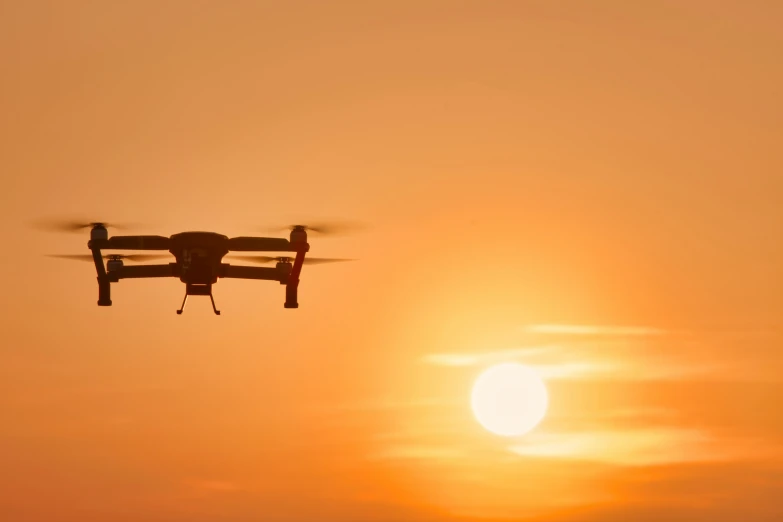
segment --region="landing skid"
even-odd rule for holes
[[[189,295],[208,295],[210,299],[215,315],[220,315],[221,313],[217,308],[211,290],[211,285],[187,285],[185,294],[180,308],[175,312],[180,316],[184,311],[187,301]]]

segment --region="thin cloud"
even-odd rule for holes
[[[511,359],[528,358],[553,353],[560,350],[558,345],[546,345],[544,346],[529,346],[485,352],[480,353],[460,354],[456,353],[430,354],[423,357],[423,362],[434,365],[443,366],[465,367],[489,364],[507,361]]]
[[[639,326],[586,325],[552,324],[536,324],[524,326],[524,331],[528,333],[539,334],[569,335],[582,336],[606,336],[635,337],[658,336],[665,335],[668,331],[656,328]]]
[[[522,437],[505,448],[505,456],[511,454],[520,458],[532,458],[555,462],[580,462],[623,467],[656,466],[688,463],[735,462],[751,459],[779,458],[782,453],[780,447],[763,440],[726,438],[717,436],[707,431],[693,428],[659,427],[621,429],[600,429],[558,432],[532,432]],[[480,459],[505,460],[502,453],[488,452],[467,440],[442,444],[415,440],[426,436],[431,437],[436,434],[416,434],[410,433],[378,438],[386,443],[368,455],[369,460],[408,460],[451,461]]]
[[[421,360],[426,364],[453,368],[482,367],[498,363],[515,361],[533,368],[542,378],[552,380],[581,379],[654,381],[677,380],[687,378],[702,378],[725,377],[727,373],[727,363],[716,360],[694,360],[691,347],[682,348],[674,342],[651,345],[644,339],[627,339],[579,340],[557,344],[524,346],[516,348],[469,353],[440,353],[424,355]]]
[[[515,361],[527,365],[542,378],[549,380],[580,379],[596,379],[617,377],[633,373],[635,377],[647,375],[658,377],[667,374],[666,368],[637,368],[626,361],[591,358],[596,360],[580,360],[573,349],[567,350],[559,345],[545,345],[499,350],[480,353],[447,354],[431,354],[424,356],[422,360],[427,364],[449,367],[480,367],[503,362]]]
[[[624,423],[628,423],[637,424],[641,422],[659,425],[663,423],[669,425],[678,420],[681,414],[679,410],[672,408],[646,406],[644,407],[634,407],[616,408],[608,410],[603,408],[599,411],[584,411],[584,410],[565,412],[558,416],[555,414],[548,415],[548,417],[577,421],[590,420],[595,422],[610,423],[615,427]]]
[[[627,366],[619,363],[605,362],[583,362],[567,362],[556,364],[547,364],[541,365],[535,364],[529,365],[540,377],[546,380],[584,379],[591,378],[596,379],[612,375],[616,375],[627,369]]]
[[[671,428],[642,429],[580,432],[568,433],[532,433],[521,441],[509,447],[509,451],[519,456],[590,461],[623,466],[642,466],[692,462],[715,462],[757,457],[767,457],[778,451],[758,441],[736,441],[720,439],[700,430]]]

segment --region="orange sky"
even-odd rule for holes
[[[783,477],[783,160],[781,149],[783,4],[774,1],[222,2],[80,2],[0,1],[0,231],[5,239],[0,265],[5,277],[0,312],[0,519],[12,521],[354,521],[477,522],[509,518],[541,522],[782,520]],[[356,219],[371,227],[349,238],[311,239],[312,255],[360,257],[359,263],[304,268],[297,311],[285,310],[283,287],[269,282],[222,280],[214,289],[221,316],[195,297],[182,317],[175,314],[185,288],[178,281],[142,280],[115,284],[112,308],[99,308],[93,267],[46,258],[43,253],[83,253],[88,234],[58,235],[31,229],[28,223],[50,215],[148,223],[139,233],[168,234],[194,229],[249,236],[263,226],[312,219]],[[546,379],[551,402],[548,416],[534,432],[512,440],[491,435],[474,422],[468,399],[472,382],[484,366],[508,359],[530,364]]]

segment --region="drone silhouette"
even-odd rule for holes
[[[124,227],[101,222],[86,223],[65,221],[58,221],[40,225],[49,230],[74,232],[90,228],[90,239],[87,245],[91,253],[84,255],[49,255],[53,257],[93,262],[97,271],[98,293],[98,306],[112,306],[111,285],[125,279],[177,277],[185,286],[185,295],[177,314],[182,314],[189,296],[209,296],[215,314],[220,316],[212,292],[212,286],[221,278],[277,281],[286,287],[285,308],[298,308],[298,289],[302,265],[350,261],[354,259],[326,258],[309,258],[308,231],[317,234],[333,234],[350,230],[352,225],[325,224],[316,226],[296,225],[272,229],[276,231],[290,230],[289,238],[269,237],[229,237],[219,233],[194,231],[178,233],[169,237],[158,235],[129,235],[109,236],[108,229]],[[103,250],[125,250],[166,251],[166,254],[107,254],[105,263]],[[258,264],[275,263],[275,268],[228,264],[222,261],[226,255],[238,260]],[[229,254],[235,252],[291,252],[294,256],[258,256]],[[175,259],[167,264],[125,265],[125,261],[137,262],[169,258]]]

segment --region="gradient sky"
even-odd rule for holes
[[[538,522],[639,521],[777,521],[783,519],[783,155],[783,30],[783,3],[774,1],[286,1],[4,1],[0,1],[0,229],[5,239],[0,264],[4,279],[0,318],[0,519],[11,521],[346,521],[481,522],[507,517]],[[29,223],[50,216],[140,222],[139,233],[168,234],[193,229],[249,236],[261,227],[311,219],[355,219],[370,225],[361,235],[311,240],[313,255],[359,257],[360,263],[304,267],[298,311],[283,309],[284,288],[271,282],[223,280],[214,289],[222,317],[213,316],[208,300],[193,298],[183,317],[175,314],[185,288],[176,280],[123,281],[113,287],[113,308],[98,308],[94,267],[43,257],[45,253],[83,253],[88,234],[58,235],[32,229]],[[483,367],[507,359],[528,363],[545,377],[550,395],[550,413],[534,432],[514,440],[491,435],[476,423],[469,408],[470,386]]]

